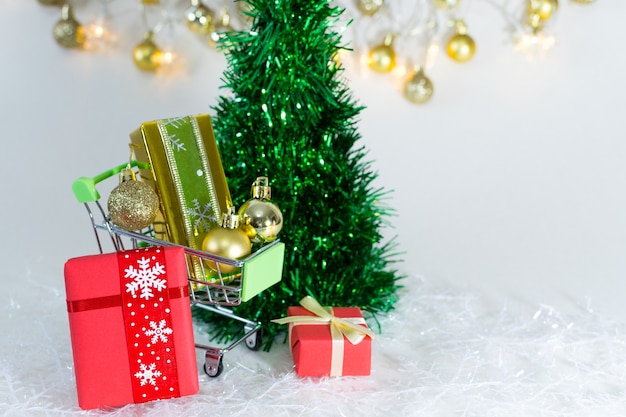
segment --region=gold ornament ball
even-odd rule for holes
[[[143,229],[152,224],[158,212],[159,206],[159,201],[157,196],[150,186],[142,182],[133,180],[127,180],[118,185],[111,193],[108,200],[108,207],[109,215],[114,224],[126,230],[135,231]]]
[[[162,52],[158,46],[154,42],[152,33],[148,33],[142,42],[137,45],[133,50],[133,60],[135,64],[140,70],[147,71],[154,71],[158,69],[161,64]]]
[[[207,35],[211,33],[215,30],[213,12],[199,0],[192,0],[192,6],[186,13],[187,25],[193,32],[203,35]]]
[[[202,245],[202,250],[209,253],[232,259],[239,259],[251,254],[251,245],[250,240],[246,234],[241,230],[237,228],[233,229],[222,227],[218,227],[210,230],[205,236]],[[221,273],[230,274],[238,271],[240,268],[235,266],[219,263],[219,269]],[[205,262],[210,269],[217,271],[217,266],[215,261],[205,260]]]
[[[404,96],[410,101],[417,104],[422,104],[428,102],[432,97],[434,90],[433,85],[430,79],[424,75],[423,71],[420,69],[406,82],[404,90]]]
[[[240,208],[239,215],[242,224],[242,228],[248,235],[253,242],[258,243],[267,243],[276,239],[283,226],[283,217],[279,208],[271,202],[257,199],[252,199],[243,204]]]
[[[356,0],[358,10],[365,15],[372,16],[377,13],[384,4],[384,0]]]
[[[551,17],[558,8],[558,0],[528,0],[528,11],[530,15],[537,15],[541,21],[545,21],[551,18]]]
[[[65,48],[80,48],[84,43],[84,30],[81,24],[74,18],[72,9],[69,4],[64,4],[62,10],[62,18],[53,26],[53,36],[56,42],[61,46]]]
[[[474,55],[476,47],[473,39],[469,35],[457,33],[451,37],[447,44],[446,51],[448,56],[454,60],[458,62],[466,62],[470,60]]]
[[[390,72],[395,67],[396,61],[396,54],[392,46],[392,41],[390,37],[387,37],[383,43],[372,48],[369,53],[368,60],[368,64],[371,69],[377,72],[382,73]]]
[[[435,6],[441,9],[450,9],[455,8],[459,4],[461,0],[434,0]]]

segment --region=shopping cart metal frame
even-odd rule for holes
[[[101,234],[108,235],[115,251],[148,246],[178,246],[183,248],[188,261],[187,268],[191,306],[241,322],[243,326],[243,333],[223,347],[210,346],[196,343],[195,347],[205,351],[204,370],[209,377],[217,377],[223,370],[223,358],[226,353],[243,343],[251,350],[258,350],[262,342],[262,323],[237,316],[230,307],[234,307],[251,298],[264,287],[254,287],[248,291],[245,285],[247,274],[253,274],[268,265],[266,261],[271,255],[272,265],[276,264],[275,260],[280,259],[281,271],[284,254],[284,244],[276,240],[260,248],[244,259],[231,259],[159,239],[154,237],[154,230],[150,227],[139,232],[129,231],[116,226],[100,203],[100,195],[95,185],[121,172],[123,168],[142,166],[135,161],[117,166],[94,177],[79,177],[71,186],[77,200],[85,205],[100,253],[105,253]],[[222,268],[230,271],[236,269],[236,273],[222,273]],[[280,281],[280,272],[277,280],[274,278],[268,281]],[[205,267],[208,262],[212,268]]]

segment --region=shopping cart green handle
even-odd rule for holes
[[[72,184],[72,190],[79,203],[86,203],[95,202],[100,199],[100,195],[96,188],[96,184],[121,172],[124,168],[128,167],[129,163],[124,163],[101,173],[93,177],[81,177],[75,180]],[[141,169],[149,169],[149,164],[145,163],[141,163],[133,160],[130,164],[133,167],[138,167]]]

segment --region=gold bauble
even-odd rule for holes
[[[377,72],[382,73],[390,72],[395,67],[396,61],[396,54],[392,46],[393,40],[393,35],[387,35],[382,44],[376,46],[370,50],[368,57],[368,64],[371,69]]]
[[[199,0],[192,0],[192,7],[187,10],[186,15],[187,26],[194,32],[203,35],[208,35],[215,30],[214,21],[214,14],[212,10],[205,5]]]
[[[64,4],[61,11],[62,17],[53,27],[53,35],[56,42],[61,46],[65,48],[78,48],[82,46],[84,42],[84,30],[81,24],[74,18],[72,6],[68,4]]]
[[[447,44],[446,51],[449,57],[458,62],[466,62],[470,60],[473,56],[475,52],[475,43],[473,39],[469,36],[465,34],[454,34],[450,39]]]
[[[551,18],[554,13],[558,8],[558,0],[528,0],[528,9],[529,15],[537,15],[541,21],[545,21]]]
[[[452,59],[458,62],[468,62],[474,55],[476,47],[473,39],[467,33],[467,28],[465,24],[462,20],[458,20],[455,22],[456,28],[456,32],[448,41],[446,49],[447,55]]]
[[[153,34],[150,30],[146,34],[143,41],[133,48],[133,61],[138,68],[144,71],[154,71],[158,69],[161,64],[162,54],[161,49],[154,43]]]
[[[239,210],[239,217],[241,224],[240,228],[248,235],[252,242],[259,243],[267,243],[275,240],[283,225],[283,218],[282,213],[278,207],[270,201],[271,197],[271,188],[267,177],[262,176],[257,178],[253,184],[251,190],[251,194],[252,198],[243,204]]]
[[[428,102],[432,97],[434,90],[431,80],[425,76],[422,68],[418,68],[414,74],[409,78],[404,88],[404,96],[410,101],[417,104],[422,104]]]
[[[384,0],[356,0],[358,10],[365,15],[372,16],[378,12],[380,8],[384,5]]]
[[[461,0],[434,0],[434,2],[435,6],[441,9],[450,9],[455,8],[459,4]]]
[[[251,243],[249,237],[239,228],[238,216],[233,212],[235,208],[231,208],[228,213],[224,213],[221,227],[211,229],[205,236],[202,243],[202,250],[206,252],[230,259],[240,259],[245,257],[251,253]],[[228,274],[239,271],[240,267],[219,263],[219,273]],[[218,267],[217,262],[205,259],[205,264],[212,270],[217,271]]]
[[[143,229],[152,224],[159,210],[159,200],[154,190],[147,184],[136,180],[134,172],[130,169],[124,169],[120,174],[120,184],[112,190],[108,200],[108,210],[111,221],[116,225],[123,229],[131,231],[135,231]]]

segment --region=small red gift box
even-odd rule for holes
[[[289,337],[290,347],[297,376],[321,377],[326,376],[368,376],[371,371],[372,333],[368,328],[359,308],[351,307],[321,307],[312,297],[306,297],[300,302],[304,307],[293,306],[288,307],[286,319],[273,320],[277,323],[289,323]]]
[[[70,330],[79,406],[84,409],[108,407],[195,394],[199,388],[188,287],[186,260],[183,249],[179,247],[151,247],[108,254],[85,256],[68,260],[65,265],[65,280]]]

